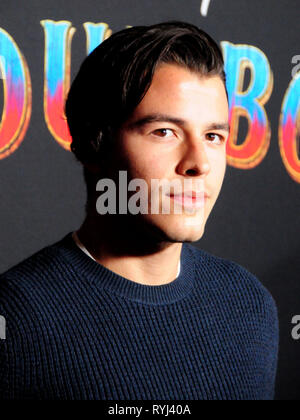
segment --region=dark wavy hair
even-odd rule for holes
[[[138,26],[125,29],[113,34],[90,53],[83,62],[78,73],[71,86],[65,105],[65,114],[72,139],[71,150],[82,164],[94,164],[99,165],[105,155],[105,151],[112,143],[115,137],[114,132],[126,121],[143,98],[150,86],[156,67],[162,63],[170,63],[182,66],[203,76],[220,76],[224,83],[226,91],[226,81],[222,53],[216,42],[205,32],[192,24],[176,21],[172,21],[149,26]]]

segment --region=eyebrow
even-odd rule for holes
[[[166,114],[161,114],[157,113],[155,114],[150,114],[133,122],[129,123],[129,129],[133,130],[154,122],[167,122],[175,124],[183,127],[187,125],[185,120],[171,116]],[[205,128],[205,130],[223,130],[229,133],[230,129],[230,126],[228,122],[213,122],[208,124]]]

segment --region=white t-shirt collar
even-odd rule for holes
[[[88,256],[95,261],[96,261],[94,257],[90,254],[86,248],[79,239],[77,234],[75,230],[72,235],[72,237],[77,246]],[[177,277],[179,276],[180,272],[180,262],[179,260],[178,266]]]

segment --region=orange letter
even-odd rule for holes
[[[227,159],[229,164],[237,168],[244,169],[249,169],[258,165],[263,159],[268,151],[270,140],[270,126],[264,106],[271,94],[273,86],[273,75],[266,57],[264,53],[256,47],[248,45],[235,45],[228,42],[222,42],[227,80],[227,88],[229,97],[230,117],[231,132],[227,145]],[[248,133],[245,140],[242,144],[237,144],[239,120],[242,115],[248,119]],[[251,71],[251,79],[250,84],[247,90],[243,92],[243,87],[246,67]]]
[[[3,80],[4,94],[4,104],[0,126],[0,160],[13,153],[19,146],[24,138],[30,120],[31,112],[31,105],[32,97],[30,75],[25,59],[13,39],[5,30],[0,28],[0,75]]]
[[[296,135],[300,133],[300,73],[297,73],[291,82],[288,88],[283,101],[279,125],[279,142],[280,152],[287,171],[293,180],[300,183],[300,160],[298,154],[297,145],[299,148],[299,140]]]
[[[44,111],[46,123],[50,132],[58,143],[63,147],[68,150],[70,149],[71,138],[68,127],[64,111],[65,100],[70,87],[70,57],[71,41],[76,28],[71,27],[71,22],[65,21],[61,21],[55,22],[51,20],[43,20],[40,24],[44,27],[45,37],[44,79]]]

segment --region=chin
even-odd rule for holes
[[[175,216],[173,217],[169,215],[167,216],[158,215],[160,216],[151,218],[151,224],[152,230],[156,232],[162,240],[172,242],[195,242],[201,239],[204,233],[205,229],[205,221],[195,217],[180,216],[180,220]]]
[[[166,235],[169,238],[170,242],[182,242],[180,243],[187,242],[194,242],[198,241],[203,237],[204,233],[204,228],[200,230],[188,231],[182,231],[180,232],[175,230],[172,232],[167,232]]]

